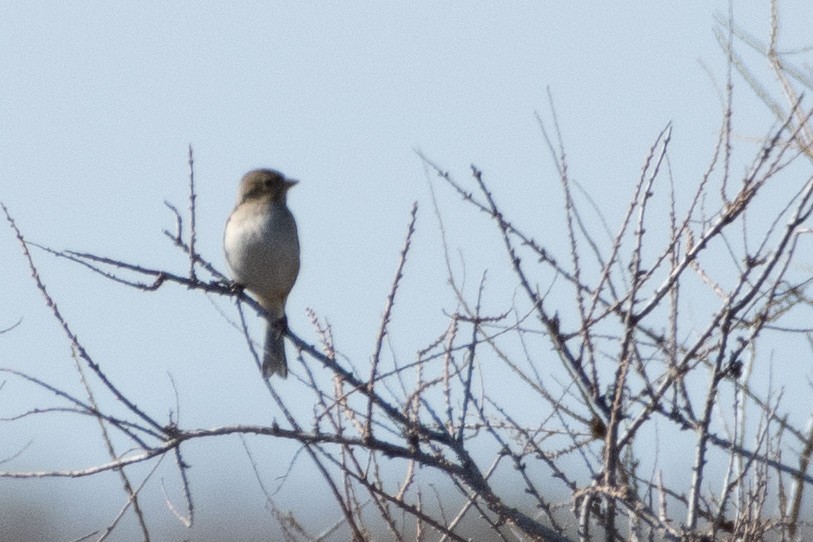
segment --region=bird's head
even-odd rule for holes
[[[262,199],[269,199],[273,202],[285,201],[287,191],[299,182],[296,180],[288,179],[280,172],[270,169],[259,169],[251,171],[244,175],[241,181],[238,197],[238,204],[247,200]]]

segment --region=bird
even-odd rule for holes
[[[226,223],[224,234],[224,252],[235,283],[249,291],[267,313],[267,322],[262,365],[262,377],[267,379],[276,374],[283,378],[287,377],[288,369],[283,338],[287,325],[285,309],[287,299],[296,281],[300,267],[300,248],[296,223],[293,215],[287,206],[287,191],[299,182],[286,178],[281,172],[271,169],[257,169],[248,172],[243,176],[239,186],[237,202]]]

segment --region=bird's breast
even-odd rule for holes
[[[295,281],[299,270],[299,244],[296,226],[293,216],[285,206],[274,205],[258,206],[244,203],[237,207],[227,223],[224,239],[224,247],[235,281],[243,285],[259,297],[261,302],[282,299],[283,304]]]

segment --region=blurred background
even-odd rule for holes
[[[728,17],[726,1],[617,6],[563,2],[486,3],[246,2],[63,2],[0,3],[0,196],[28,240],[55,248],[82,251],[185,274],[188,262],[161,232],[176,225],[165,200],[184,210],[188,205],[188,146],[195,150],[198,252],[225,272],[221,235],[242,174],[255,167],[273,167],[302,182],[288,195],[303,247],[301,275],[288,303],[289,326],[307,341],[318,341],[305,312],[309,307],[332,325],[338,351],[363,368],[371,353],[413,203],[419,202],[417,232],[394,317],[390,347],[408,357],[437,337],[454,297],[447,285],[442,243],[430,196],[430,177],[416,150],[463,180],[474,163],[483,171],[502,206],[548,248],[566,257],[559,179],[545,147],[536,114],[549,119],[548,89],[553,96],[572,176],[595,198],[611,226],[617,223],[650,145],[670,120],[673,124],[670,163],[676,181],[693,190],[709,163],[721,123],[727,58],[714,36],[715,16]],[[147,294],[110,282],[72,263],[34,251],[44,284],[90,354],[144,409],[165,422],[172,412],[186,428],[269,421],[278,416],[240,335],[221,314],[235,315],[231,302],[170,286]],[[185,450],[197,510],[194,528],[184,528],[167,508],[161,484],[154,479],[141,495],[151,527],[159,540],[261,540],[273,535],[277,528],[239,438],[192,442]],[[72,540],[107,525],[126,503],[117,474],[107,473],[87,479],[0,480],[0,540]],[[0,337],[0,366],[18,369],[82,394],[68,342],[34,284],[11,229],[0,234],[0,329],[20,324]],[[0,424],[1,470],[79,469],[108,461],[95,421],[55,414]],[[293,510],[318,533],[341,518],[307,461],[293,460],[298,447],[277,440],[249,438],[245,442],[259,462],[280,509]],[[510,272],[493,229],[445,187],[434,186],[453,250],[463,250],[471,289],[488,269],[490,308],[513,294],[499,285]],[[746,157],[754,155],[774,118],[746,84],[735,77],[735,133]],[[0,417],[59,403],[55,397],[15,378],[1,379]],[[813,13],[805,1],[780,2],[781,37],[787,50],[808,45]],[[735,23],[767,42],[771,10],[765,3],[734,3]],[[748,64],[769,90],[781,95],[764,59],[754,53]],[[168,462],[160,467],[169,499],[182,499],[177,472]],[[140,535],[128,516],[110,539],[127,540]],[[274,385],[290,405],[298,404],[293,390]],[[263,325],[251,316],[257,334]]]

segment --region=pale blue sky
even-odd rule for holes
[[[163,201],[186,207],[188,144],[194,145],[199,196],[198,239],[200,253],[224,270],[220,236],[241,175],[250,168],[268,165],[302,181],[288,198],[301,230],[303,269],[288,306],[290,326],[307,340],[316,341],[304,311],[308,306],[332,323],[338,348],[363,366],[369,357],[413,201],[419,201],[418,232],[394,323],[403,326],[392,341],[406,356],[435,338],[443,308],[452,307],[425,175],[416,148],[465,180],[470,162],[483,169],[498,199],[540,240],[548,229],[561,231],[559,185],[534,116],[549,118],[546,87],[552,90],[574,178],[592,193],[610,220],[617,217],[651,143],[668,121],[674,122],[672,165],[676,177],[692,186],[707,165],[720,123],[721,105],[709,73],[723,85],[726,60],[713,35],[714,13],[727,11],[727,2],[692,2],[607,4],[562,2],[485,3],[217,2],[7,2],[0,5],[0,196],[31,240],[58,248],[70,248],[183,272],[187,263],[160,234],[174,222]],[[183,419],[191,426],[243,421],[263,422],[275,414],[240,339],[203,295],[169,286],[154,294],[142,294],[105,281],[76,266],[34,252],[47,286],[91,354],[159,416],[175,406],[167,371],[179,382]],[[0,328],[23,318],[20,327],[0,338],[0,365],[20,368],[52,381],[77,384],[67,346],[34,286],[9,230],[0,236]],[[199,518],[229,502],[271,526],[237,440],[210,449],[190,447],[194,489],[201,494]],[[0,457],[35,439],[15,468],[79,468],[105,458],[93,423],[82,425],[84,444],[57,446],[75,440],[77,428],[61,419],[46,427],[0,425]],[[476,278],[488,267],[498,302],[502,255],[491,228],[471,225],[478,216],[438,189],[455,246],[466,247],[468,272]],[[65,512],[97,493],[108,498],[93,526],[112,516],[124,500],[116,481],[109,477],[92,482],[0,482],[0,493],[75,495]],[[771,117],[739,80],[735,112],[741,136],[762,137]],[[809,5],[783,1],[783,32],[787,47],[806,45],[812,16]],[[750,2],[735,6],[736,22],[764,40],[768,27],[768,6]],[[29,396],[27,387],[9,382],[0,392],[2,414],[48,396]],[[186,536],[164,511],[158,486],[152,488],[153,516],[171,521],[167,537]],[[217,468],[246,491],[213,496]],[[769,88],[780,92],[764,66],[754,61]],[[78,536],[84,527],[69,525],[69,533]]]

